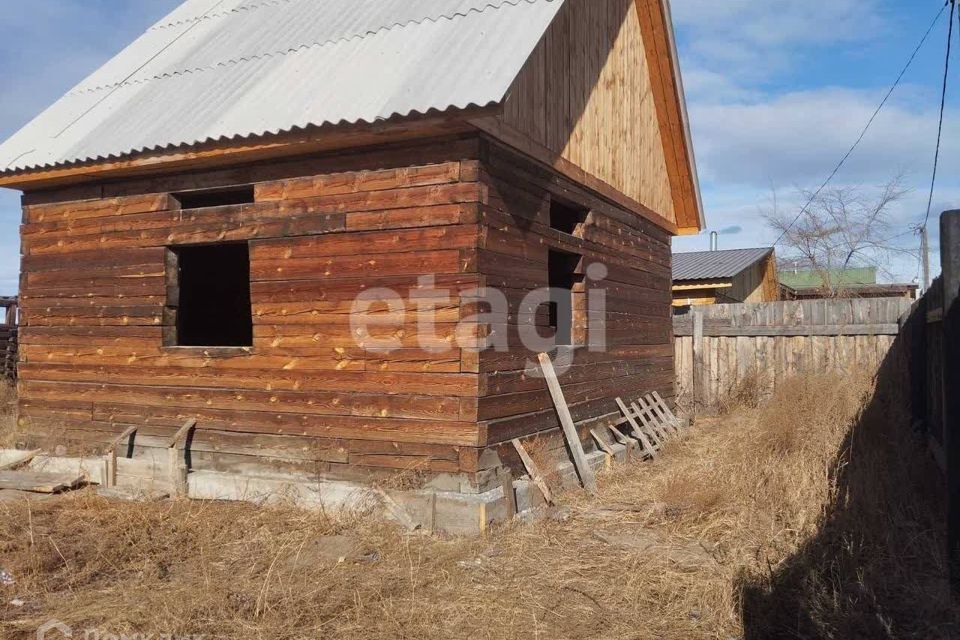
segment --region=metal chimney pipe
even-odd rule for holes
[[[719,234],[715,231],[711,232],[710,239],[710,251],[719,251]]]

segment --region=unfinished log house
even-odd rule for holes
[[[0,185],[23,191],[20,406],[22,424],[37,436],[56,430],[74,444],[102,447],[130,426],[138,426],[135,451],[160,445],[189,418],[198,421],[187,447],[191,469],[259,473],[265,469],[317,472],[331,478],[364,480],[415,469],[429,487],[473,493],[488,491],[504,465],[523,473],[509,440],[535,437],[558,443],[559,421],[544,381],[531,375],[537,357],[517,340],[517,328],[530,323],[574,351],[574,365],[561,379],[574,418],[586,429],[619,416],[614,398],[656,391],[674,397],[671,309],[671,236],[704,227],[667,0],[293,0],[189,0],[0,147]],[[470,289],[499,288],[508,300],[506,351],[470,349],[457,337],[489,338],[490,323],[472,319],[482,306]],[[367,311],[378,323],[362,336],[350,323],[357,295],[382,288],[398,291],[407,313],[373,304]],[[526,293],[549,284],[570,292],[573,317],[558,319],[556,306],[523,307]],[[416,307],[428,275],[451,296],[436,305],[437,329],[426,335]],[[589,287],[606,292],[606,311],[587,314],[581,296]],[[583,346],[593,325],[605,330],[607,347],[602,353]],[[388,337],[400,347],[387,353],[369,351],[364,340]],[[591,263],[606,265],[608,277],[589,283],[584,277]]]

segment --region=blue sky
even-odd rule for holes
[[[781,204],[797,202],[796,189],[817,187],[853,141],[940,7],[943,0],[672,0],[709,229],[722,231],[722,249],[767,245],[776,238],[760,218],[775,191]],[[178,4],[180,0],[35,0],[7,4],[0,23],[0,138],[6,138]],[[912,192],[892,213],[895,232],[906,231],[924,215],[933,153],[946,33],[946,14],[891,102],[837,180],[837,184],[860,185],[869,190],[902,172]],[[960,205],[960,58],[956,58],[945,133],[940,180],[934,202],[934,214]],[[19,195],[0,189],[0,295],[16,292],[19,255]],[[897,280],[910,281],[917,277],[917,260],[902,257],[885,266]],[[676,250],[706,249],[709,240],[704,235],[676,240]],[[912,236],[901,238],[905,249],[916,243]]]
[[[778,236],[765,226],[759,213],[769,208],[775,191],[780,204],[799,210],[798,188],[816,189],[855,140],[943,4],[942,0],[791,0],[772,3],[764,0],[674,0],[673,5],[702,188],[709,229],[721,231],[721,249],[770,245]],[[944,15],[901,85],[836,180],[837,185],[859,185],[868,193],[902,172],[911,193],[891,210],[892,235],[907,231],[925,215],[934,150],[945,52],[948,12]],[[955,57],[937,191],[932,214],[960,206],[960,62]],[[903,256],[881,265],[892,279],[909,282],[918,277],[917,258]],[[674,250],[696,250],[709,248],[704,235],[676,240]],[[909,234],[898,241],[904,249],[914,248],[919,241]],[[935,223],[930,226],[935,247],[937,236]]]

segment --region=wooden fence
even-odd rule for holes
[[[944,417],[944,370],[947,363],[944,357],[945,342],[944,321],[944,298],[943,277],[936,279],[915,307],[904,329],[904,339],[907,343],[910,356],[911,406],[913,418],[929,436],[930,445],[936,459],[942,470],[946,471],[945,444],[947,435]]]
[[[943,213],[940,222],[940,251],[942,274],[914,307],[904,326],[901,338],[908,357],[911,412],[918,430],[926,433],[932,451],[945,477],[947,493],[947,526],[951,581],[955,593],[960,597],[960,364],[960,246],[960,210]]]
[[[17,315],[18,307],[16,298],[0,298],[0,348],[0,379],[6,379],[15,380],[17,373],[17,359],[18,337]]]
[[[681,405],[694,410],[712,410],[747,385],[758,386],[761,393],[769,394],[783,381],[809,371],[834,371],[844,373],[875,371],[883,361],[899,333],[901,319],[911,310],[912,300],[894,298],[890,299],[845,299],[703,306],[674,318],[678,399]]]

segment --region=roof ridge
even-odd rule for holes
[[[688,255],[708,253],[717,253],[739,251],[769,251],[774,249],[774,247],[747,247],[743,248],[729,249],[705,250],[680,252],[673,253],[674,256],[683,255]]]
[[[83,95],[128,86],[143,84],[151,81],[167,79],[236,65],[246,62],[254,62],[273,57],[294,54],[306,50],[339,44],[378,35],[398,28],[403,29],[413,26],[420,26],[426,23],[436,24],[443,20],[452,21],[469,17],[473,13],[481,14],[490,9],[498,10],[507,5],[515,7],[524,4],[534,4],[538,2],[552,2],[556,0],[487,0],[481,8],[473,7],[465,11],[459,11],[434,17],[426,16],[418,20],[412,20],[402,23],[395,23],[359,33],[307,44],[303,44],[280,51],[268,52],[230,59],[204,66],[162,73],[136,80],[127,80],[71,91],[66,96]],[[266,0],[275,6],[281,3],[287,3],[300,0]],[[203,16],[193,21],[198,21],[210,16]],[[268,5],[255,5],[255,8],[261,8]]]
[[[190,18],[164,23],[157,23],[146,31],[156,31],[192,23],[197,23],[205,20],[223,18],[245,11],[250,11],[270,7],[274,7],[295,2],[308,1],[310,0],[261,0],[257,2],[248,3],[214,13],[208,13]],[[518,0],[487,0],[481,9],[469,8],[466,13],[473,12],[481,12],[489,8],[497,9],[504,4],[516,5]],[[451,17],[458,14],[465,16],[464,12],[455,12]],[[398,23],[387,27],[402,26]],[[447,17],[447,13],[438,17]],[[430,20],[429,16],[423,20]],[[531,2],[536,0],[526,0]]]
[[[153,31],[157,31],[192,23],[197,23],[203,20],[225,17],[243,11],[255,10],[271,6],[277,6],[281,4],[288,4],[297,0],[260,0],[260,2],[253,2],[241,5],[215,13],[205,13],[201,15],[168,22],[160,21],[148,29],[147,32]]]

